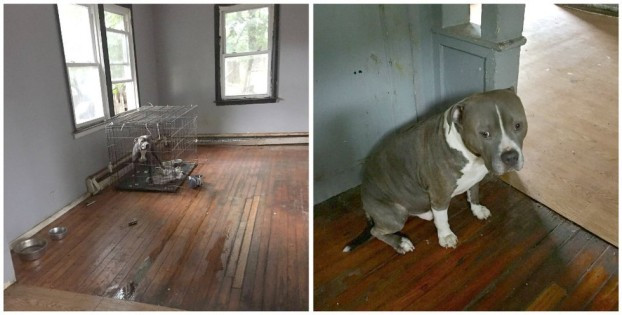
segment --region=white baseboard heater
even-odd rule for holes
[[[291,133],[246,133],[224,134],[207,134],[197,135],[198,145],[290,145],[309,144],[309,132],[293,132]]]

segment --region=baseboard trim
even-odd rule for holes
[[[616,11],[603,7],[593,6],[599,4],[556,4],[559,6],[564,7],[591,13],[603,15],[614,17],[618,17],[619,15],[618,11]]]
[[[46,226],[76,206],[80,203],[88,198],[91,194],[87,192],[80,196],[75,200],[58,211],[29,230],[15,239],[9,243],[10,249],[12,249],[17,241],[24,239],[30,238],[37,233]],[[6,289],[6,282],[5,287]]]
[[[197,135],[197,144],[200,145],[282,145],[309,144],[309,136],[308,132],[294,132],[292,133],[255,133],[233,134],[207,134]]]

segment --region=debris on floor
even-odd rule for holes
[[[86,203],[86,207],[88,207],[97,202],[95,201],[97,200],[94,200],[90,201]]]
[[[118,290],[114,297],[115,299],[126,300],[130,300],[134,293],[136,288],[136,285],[134,281],[130,281],[127,285],[123,286],[120,290]]]
[[[191,188],[196,188],[201,187],[203,183],[202,176],[203,175],[190,175],[192,176],[188,176],[188,181]]]
[[[136,225],[138,221],[136,220],[138,219],[134,219],[128,223],[128,226],[132,226]]]

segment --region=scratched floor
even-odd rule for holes
[[[444,249],[439,246],[433,223],[416,218],[409,219],[403,231],[415,244],[415,251],[401,256],[387,245],[374,238],[350,253],[342,253],[343,246],[361,232],[365,225],[358,187],[319,204],[314,209],[314,310],[572,310],[618,310],[618,249],[595,236],[499,180],[488,178],[481,188],[482,203],[492,211],[492,217],[486,221],[480,221],[473,216],[464,196],[455,197],[450,206],[450,224],[459,241],[457,249]]]
[[[40,232],[41,237],[52,226],[62,225],[69,229],[68,237],[60,241],[51,241],[43,258],[26,264],[13,255],[18,284],[132,301],[186,310],[308,310],[308,146],[215,146],[198,148],[200,163],[193,174],[204,174],[205,186],[199,190],[189,189],[187,183],[175,194],[165,193],[125,192],[109,189],[77,206]],[[134,217],[139,223],[133,226],[127,226]]]

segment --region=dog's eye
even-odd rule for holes
[[[516,123],[514,126],[514,128],[517,132],[518,129],[519,131],[521,127],[521,123]]]
[[[480,135],[485,138],[489,138],[490,137],[490,133],[487,131],[482,131],[481,130]]]

